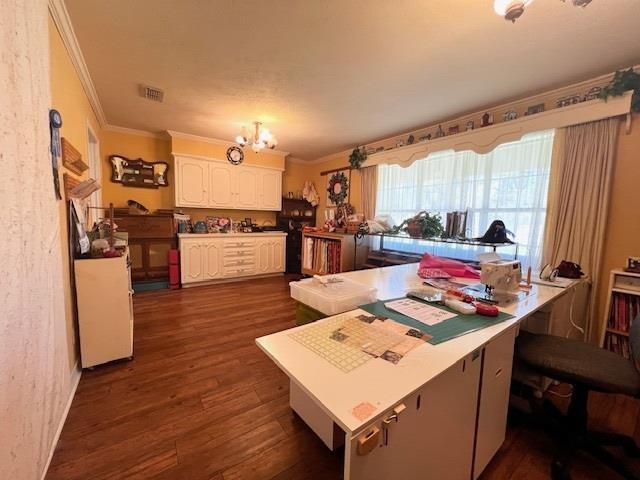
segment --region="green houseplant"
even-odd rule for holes
[[[632,67],[627,70],[616,71],[612,80],[608,85],[603,88],[600,94],[600,98],[606,99],[611,96],[620,96],[629,90],[633,91],[631,106],[631,110],[635,112],[640,112],[640,74],[634,71]]]
[[[400,232],[405,232],[414,238],[428,238],[440,236],[443,233],[444,229],[441,218],[439,214],[430,214],[426,211],[422,211],[415,216],[402,222],[399,226],[396,226],[391,229],[391,233],[396,234]]]
[[[351,167],[355,169],[359,169],[364,161],[367,159],[367,155],[363,147],[362,148],[356,147],[350,155],[349,159],[349,163]]]

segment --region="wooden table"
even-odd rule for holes
[[[291,406],[331,449],[345,442],[345,479],[476,479],[504,441],[514,345],[519,323],[528,316],[565,294],[564,290],[535,284],[527,298],[502,310],[513,315],[513,319],[436,345],[426,344],[411,351],[396,365],[376,357],[346,374],[289,336],[292,331],[311,327],[306,325],[256,339],[256,343],[291,379]],[[345,278],[376,287],[380,301],[404,296],[407,290],[421,285],[422,281],[417,275],[417,263],[340,274]],[[358,439],[370,433],[374,427],[382,430],[395,407],[402,404],[407,407],[396,420],[386,425],[388,435],[386,445],[381,436],[378,448],[366,455],[357,454]],[[361,421],[352,414],[353,408],[363,402],[368,402],[377,408],[371,417]]]

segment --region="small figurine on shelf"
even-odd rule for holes
[[[439,125],[437,132],[436,130],[435,138],[441,138],[445,136],[445,133],[441,125]]]
[[[454,135],[459,133],[459,125],[454,125],[456,126],[450,126],[448,129],[448,135]]]
[[[483,127],[493,125],[493,116],[487,112],[481,117],[481,122],[480,126]]]
[[[510,110],[506,112],[505,112],[503,116],[503,120],[506,122],[507,121],[511,121],[517,119],[517,112],[514,110]]]
[[[474,130],[475,126],[475,125],[473,120],[469,120],[466,124],[466,131]]]

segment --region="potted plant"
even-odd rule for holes
[[[391,232],[396,233],[403,231],[413,238],[428,238],[440,236],[443,233],[444,229],[441,218],[439,214],[430,214],[426,211],[421,211],[415,216],[402,222],[399,226],[394,227]]]

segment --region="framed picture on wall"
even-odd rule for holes
[[[335,207],[338,205],[349,202],[350,186],[350,169],[346,168],[341,170],[335,171],[327,174],[327,185],[326,189],[327,195],[327,201],[326,203],[328,208]]]

